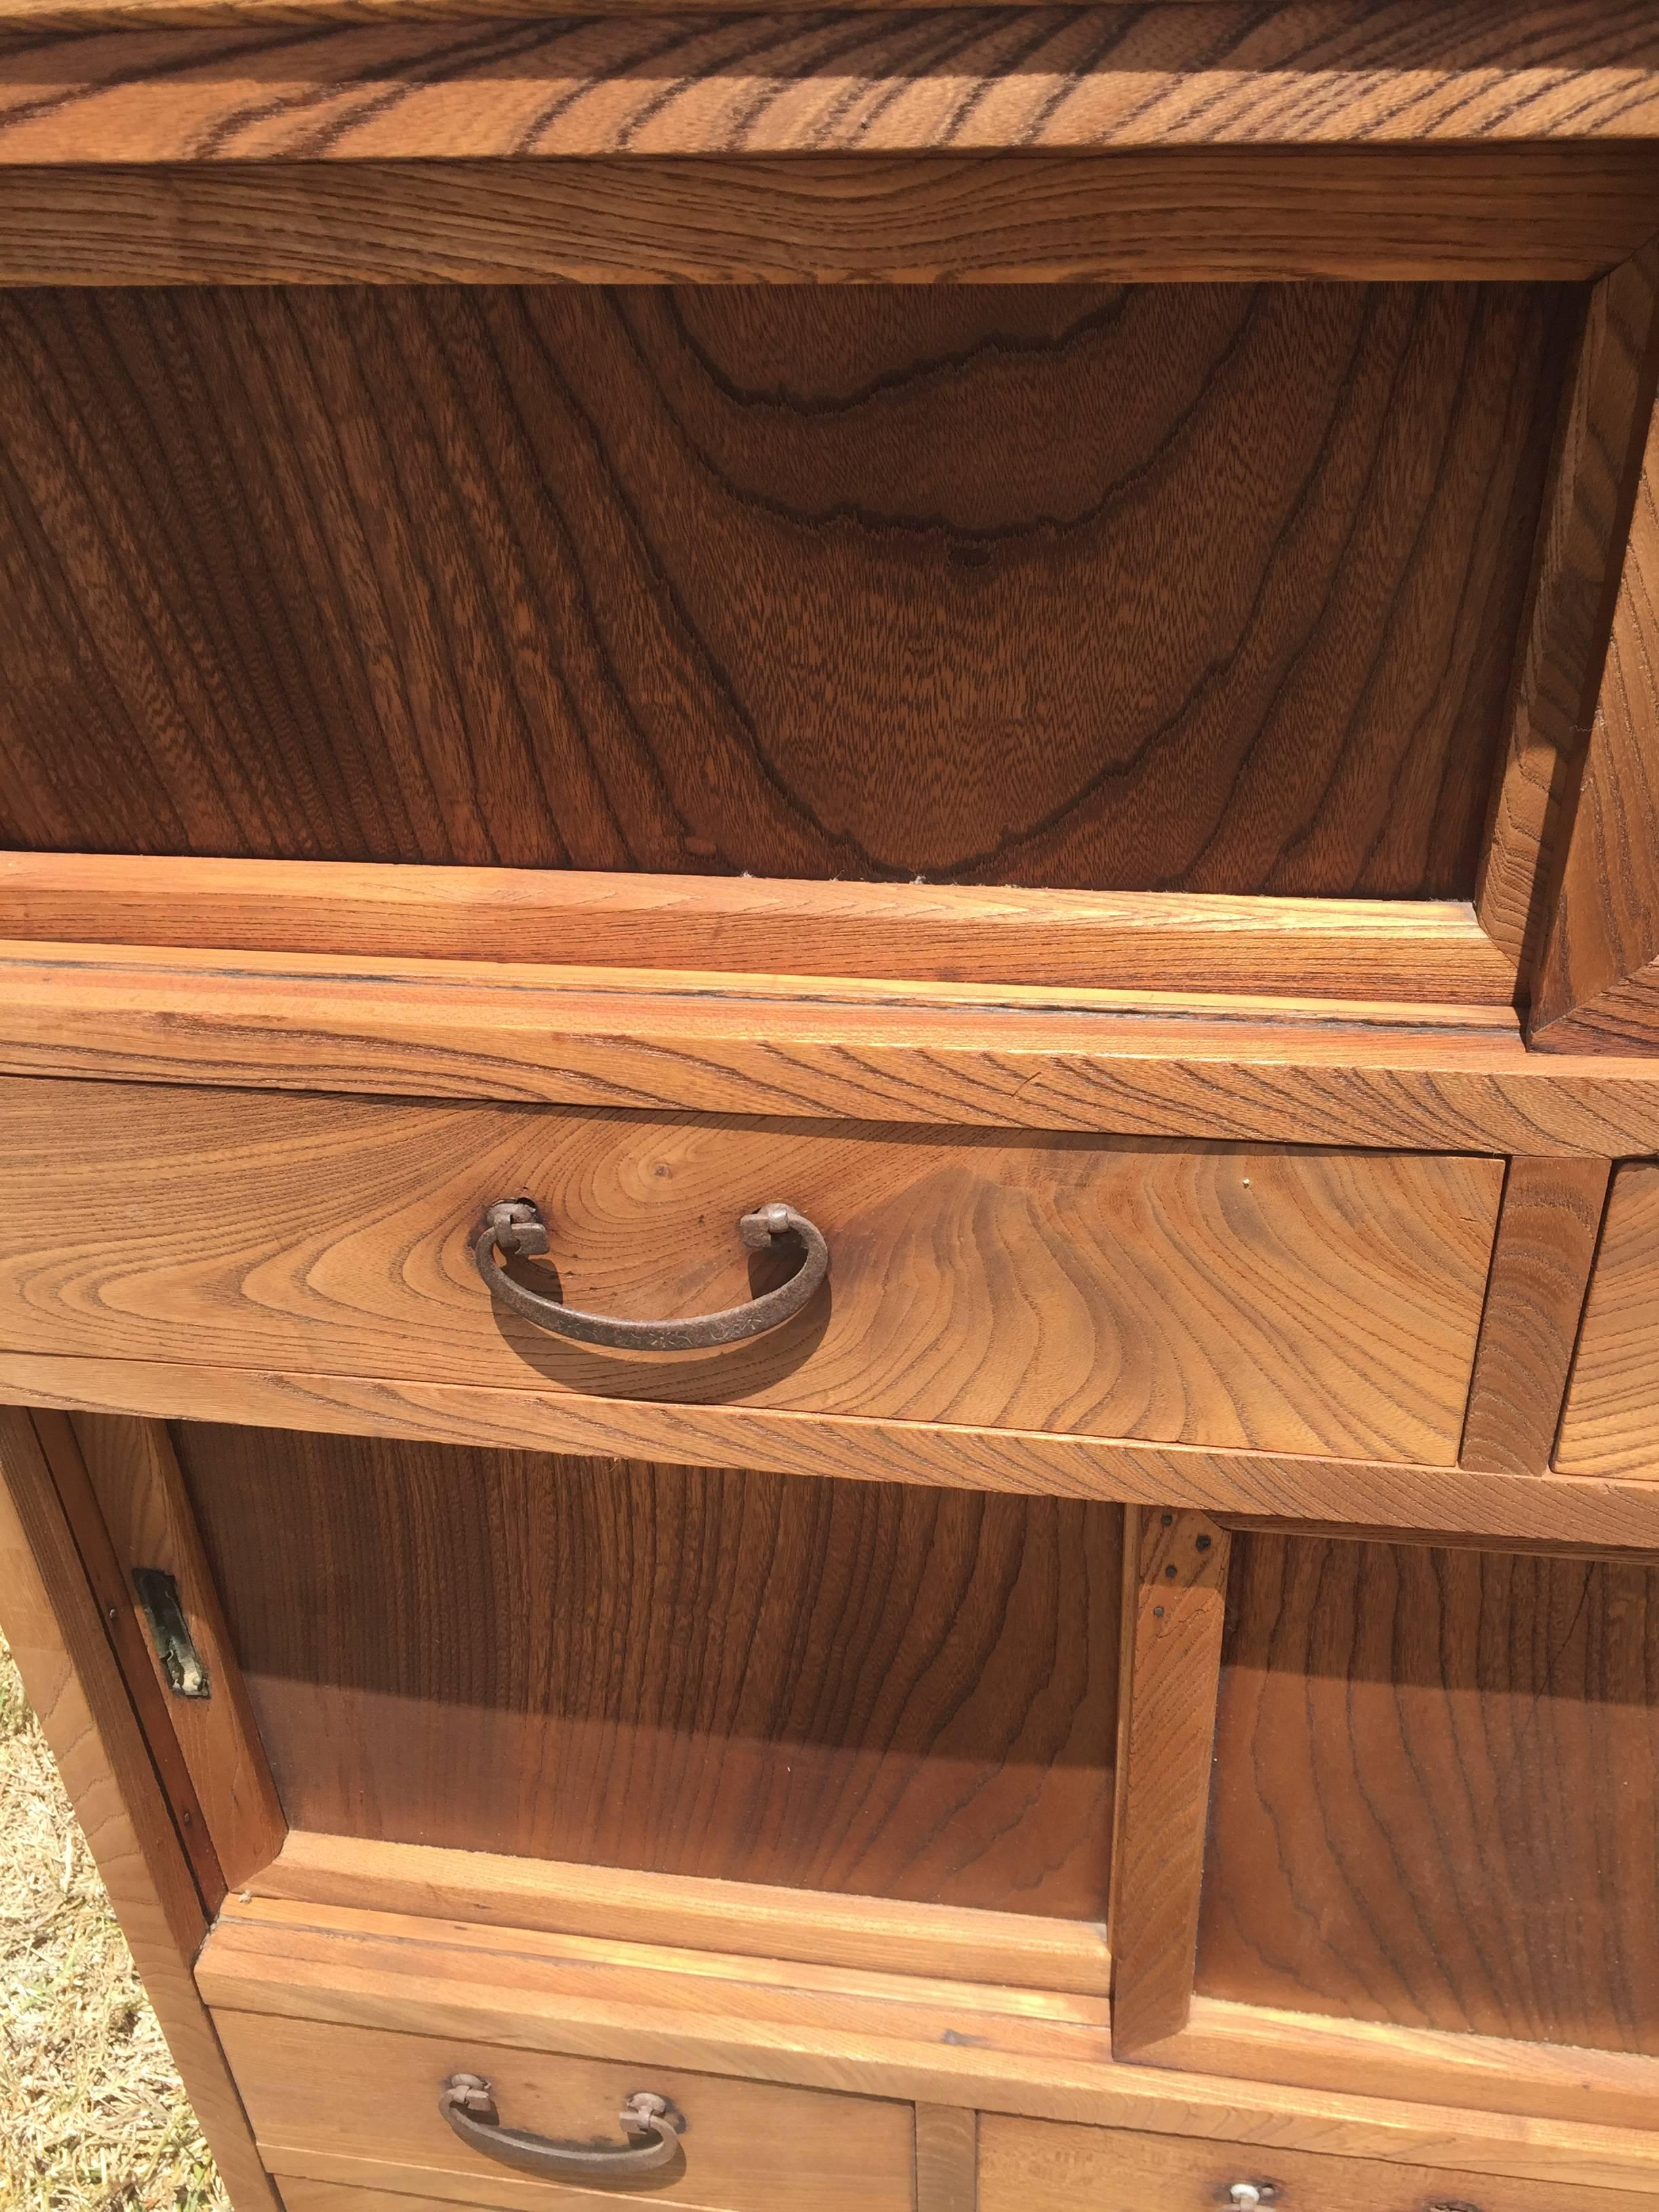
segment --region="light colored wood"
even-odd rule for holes
[[[1017,987],[915,986],[897,1002],[875,983],[781,984],[769,980],[380,959],[365,968],[322,956],[207,953],[0,945],[0,1072],[292,1089],[973,1126],[1022,1127],[1291,1143],[1613,1156],[1659,1147],[1659,1075],[1630,1058],[1528,1054],[1510,1021],[1488,1010],[1262,1001],[1107,994],[1046,1012]]]
[[[176,1736],[227,1884],[234,1887],[270,1861],[281,1847],[286,1825],[165,1424],[89,1414],[74,1421],[81,1453],[122,1569],[128,1605],[143,1629],[143,1615],[131,1578],[134,1567],[153,1566],[174,1577],[191,1637],[209,1672],[210,1695],[203,1700],[173,1694],[150,1639],[144,1636],[147,1656],[163,1698],[162,1713]]]
[[[1614,1175],[1568,1393],[1555,1464],[1565,1474],[1659,1476],[1659,1164],[1636,1162],[1620,1165]]]
[[[860,154],[1166,146],[1641,140],[1659,132],[1659,32],[1644,9],[1589,8],[1569,0],[1442,0],[1379,12],[1358,0],[1258,9],[1242,0],[1208,6],[984,10],[970,42],[951,16],[812,14],[783,42],[740,19],[543,18],[504,40],[488,26],[429,22],[319,27],[300,40],[283,27],[35,38],[8,66],[0,95],[0,158],[22,164],[576,155],[856,151]]]
[[[1446,2099],[1485,2110],[1646,2130],[1659,2127],[1659,2059],[1623,2053],[1356,2021],[1194,1996],[1187,2025],[1163,2041],[1136,2054],[1143,2062],[1217,2075],[1429,2101]]]
[[[534,161],[283,161],[136,167],[8,167],[0,161],[0,284],[409,283],[1068,282],[1588,280],[1615,264],[1655,226],[1659,200],[1645,149],[1590,143],[1533,147],[1243,149],[1194,147],[1092,155],[860,155],[854,175],[839,155],[607,156],[568,162]]]
[[[1510,1163],[1459,1461],[1471,1469],[1517,1474],[1542,1474],[1550,1462],[1591,1269],[1610,1171],[1606,1162],[1520,1157]]]
[[[1589,2127],[1114,2063],[1105,2027],[1075,2017],[1091,2002],[800,1967],[767,1973],[761,1962],[489,1930],[465,1930],[390,1916],[230,1901],[204,1954],[200,1979],[210,2002],[224,2010],[407,2034],[413,2020],[430,2036],[737,2076],[1187,2136],[1373,2156],[1381,2160],[1633,2190],[1659,2189],[1659,2139],[1650,2131]]]
[[[1476,909],[1485,930],[1529,984],[1543,939],[1553,864],[1574,792],[1607,651],[1621,562],[1659,371],[1659,250],[1648,245],[1612,270],[1594,289],[1568,384],[1540,537],[1510,716],[1506,754],[1481,869]]]
[[[731,1953],[1101,1996],[1109,1992],[1110,1963],[1103,1927],[1091,1923],[938,1905],[914,1906],[873,1898],[844,1898],[761,1884],[656,1875],[294,1831],[270,1864],[248,1876],[245,1886],[253,1896],[343,1905],[512,1928],[722,1949]]]
[[[400,2033],[219,2010],[216,2022],[268,2163],[279,2173],[295,2163],[293,2154],[374,2161],[417,2188],[433,2173],[452,2176],[479,2206],[518,2206],[602,2199],[601,2191],[525,2180],[461,2143],[438,2112],[437,2087],[451,2071],[476,2073],[491,2082],[503,2123],[560,2141],[621,2142],[616,2116],[628,2096],[644,2087],[668,2097],[687,2120],[681,2155],[650,2184],[651,2201],[738,2212],[821,2212],[825,2204],[859,2203],[875,2212],[913,2212],[914,2118],[908,2106],[686,2072],[632,2060],[552,2056],[472,2039],[421,2033],[417,2017]]]
[[[1533,991],[1528,1039],[1535,1048],[1577,1052],[1643,1053],[1659,1046],[1659,417],[1650,417],[1606,657],[1540,966]]]
[[[231,860],[16,851],[0,854],[0,939],[442,959],[884,978],[1133,990],[1180,989],[1503,1006],[1513,993],[1511,970],[1466,902],[1077,892],[1000,888],[346,863]]]
[[[1574,1532],[1565,1549],[1600,1553],[1659,1548],[1659,1483],[1577,1474],[1515,1477],[1389,1463],[1139,1444],[1082,1437],[587,1398],[564,1393],[497,1390],[369,1378],[0,1352],[0,1395],[21,1404],[262,1425],[341,1434],[393,1436],[499,1449],[552,1450],[871,1480],[890,1480],[1160,1505],[1320,1523],[1346,1516],[1372,1529],[1459,1531],[1558,1549],[1564,1528]]]
[[[1456,1455],[1502,1180],[1490,1158],[1200,1147],[878,1129],[540,1113],[500,1108],[21,1081],[0,1085],[0,1345],[19,1352],[201,1360],[650,1399],[1042,1430],[1449,1463]],[[780,1196],[818,1224],[832,1249],[830,1287],[793,1322],[750,1343],[676,1358],[589,1349],[501,1310],[478,1279],[471,1249],[489,1203],[523,1191],[539,1200],[556,1264],[538,1278],[574,1307],[641,1317],[719,1310],[754,1295],[736,1221],[746,1208]],[[65,1244],[58,1224],[99,1190],[95,1242]]]
[[[30,1418],[15,1408],[0,1406],[0,1620],[16,1663],[205,2135],[240,2212],[278,2212],[218,2042],[192,1979],[191,1964],[206,1930],[204,1911]]]
[[[276,2176],[286,2212],[477,2212],[481,2202],[469,2178],[432,2168],[417,2168],[333,2154],[283,2148],[279,2154],[283,2167]],[[614,2185],[600,2183],[590,2189],[569,2183],[553,2190],[501,2168],[491,2185],[496,2192],[490,2203],[513,2208],[558,2207],[558,2212],[592,2212],[630,2200]],[[727,2212],[726,2203],[708,2205],[684,2197],[668,2200],[695,2212]]]
[[[915,2107],[915,2212],[977,2212],[977,2114],[971,2109],[958,2106],[921,2103]]]
[[[1227,1531],[1206,1515],[1168,1510],[1140,1512],[1133,1589],[1125,1606],[1133,1617],[1118,1780],[1120,1813],[1113,1880],[1114,2045],[1119,2057],[1135,2056],[1184,2025],[1192,1996],[1231,1540]]]
[[[1612,2212],[1623,2199],[1559,2183],[1387,2166],[1369,2159],[1331,2157],[1315,2152],[1243,2143],[1204,2142],[987,2115],[983,2120],[980,2212],[1101,2212],[1121,2205],[1138,2212],[1201,2212],[1226,2203],[1236,2182],[1271,2185],[1273,2203],[1320,2212]],[[289,2212],[314,2212],[303,2200]]]

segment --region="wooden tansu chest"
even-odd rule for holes
[[[12,1641],[239,2212],[551,2212],[623,2199],[727,2212],[1625,2212],[1659,2201],[1659,8],[1624,0],[1158,0],[1147,6],[564,11],[552,0],[0,0],[0,1623]]]

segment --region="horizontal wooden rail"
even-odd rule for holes
[[[255,953],[203,952],[10,942],[0,945],[0,1073],[564,1104],[1414,1149],[1615,1156],[1659,1150],[1659,1074],[1640,1060],[1528,1054],[1507,1010],[937,984],[895,988],[875,981]]]
[[[814,975],[1408,1001],[1501,1008],[1513,997],[1513,970],[1463,902],[1120,893],[507,869],[17,853],[0,854],[0,938],[151,946]]]

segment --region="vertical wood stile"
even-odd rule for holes
[[[1540,1474],[1547,1472],[1566,1389],[1611,1171],[1606,1160],[1518,1157],[1510,1163],[1459,1462],[1465,1468],[1490,1473]]]
[[[1126,1595],[1124,1717],[1119,1776],[1119,1819],[1113,1877],[1114,2044],[1119,2056],[1135,2056],[1183,2028],[1191,2007],[1224,1627],[1230,1538],[1220,1523],[1200,1513],[1142,1509]]]
[[[977,2112],[971,2107],[918,2102],[915,2107],[915,2212],[975,2212],[977,2192]]]
[[[191,1966],[207,1929],[204,1909],[33,1420],[22,1410],[0,1407],[0,1620],[211,2150],[239,2212],[280,2212],[215,2032],[195,1984]]]
[[[151,1639],[143,1637],[145,1652],[162,1698],[162,1710],[177,1739],[227,1886],[237,1888],[276,1858],[288,1828],[173,1447],[165,1423],[122,1416],[76,1415],[70,1420],[87,1472],[121,1567],[125,1600],[143,1628],[131,1572],[137,1567],[157,1568],[173,1577],[193,1644],[207,1668],[210,1694],[203,1700],[173,1694]]]
[[[1510,708],[1507,743],[1476,900],[1477,915],[1488,934],[1516,963],[1524,989],[1537,961],[1560,858],[1556,849],[1570,823],[1620,584],[1620,565],[1659,374],[1659,241],[1631,256],[1594,285],[1568,387],[1538,539],[1534,578]]]

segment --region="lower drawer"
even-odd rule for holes
[[[1637,2212],[1656,2203],[1650,2193],[1564,2186],[1553,2180],[1532,2181],[1173,2136],[1153,2136],[985,2114],[980,2120],[978,2212],[1103,2212],[1109,2205],[1138,2212],[1252,2212],[1257,2206],[1271,2212]]]
[[[265,2163],[284,2183],[288,2212],[307,2203],[296,2183],[338,2185],[341,2212],[379,2212],[353,2203],[356,2183],[394,2191],[404,2212],[412,2196],[451,2206],[510,2207],[602,2203],[635,2195],[704,2212],[912,2212],[914,2164],[912,2106],[720,2077],[655,2066],[532,2052],[447,2036],[427,2036],[221,2009],[215,2021]],[[644,2089],[665,2096],[685,2123],[673,2161],[624,2184],[533,2179],[469,2147],[440,2114],[440,2093],[447,2078],[462,2072],[489,2081],[502,2126],[568,2143],[625,2144],[617,2118],[626,2099]]]

